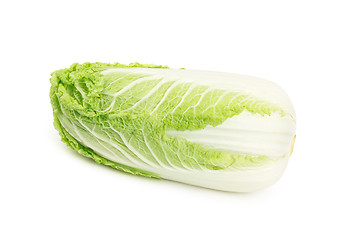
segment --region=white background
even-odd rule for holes
[[[0,239],[234,239],[340,239],[340,161],[340,34],[340,4],[338,0],[233,1],[70,1],[0,1],[1,42],[0,47],[1,70],[0,77],[1,119],[0,212]],[[67,148],[53,127],[51,106],[49,100],[49,73],[74,63],[90,61],[130,63],[134,62],[164,64],[176,68],[212,70],[247,74],[269,79],[280,84],[291,98],[297,112],[297,138],[294,151],[287,170],[279,182],[267,189],[256,193],[242,194],[219,192],[176,183],[133,176],[99,165]]]

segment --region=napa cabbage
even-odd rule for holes
[[[53,110],[54,124],[64,142],[73,149],[99,163],[130,173],[149,177],[162,178],[199,186],[220,190],[245,192],[258,190],[270,185],[280,177],[286,167],[295,134],[295,114],[291,102],[282,89],[275,84],[266,80],[236,74],[178,69],[171,69],[166,66],[135,64],[76,63],[69,68],[59,70],[52,73],[50,95]]]

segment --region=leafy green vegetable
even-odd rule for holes
[[[264,80],[252,79],[238,75],[200,71],[176,70],[163,66],[135,64],[126,65],[120,64],[86,63],[84,64],[74,64],[69,68],[52,73],[50,94],[54,117],[54,124],[66,144],[83,155],[93,158],[97,162],[131,173],[151,177],[164,178],[221,190],[246,191],[251,184],[236,184],[233,188],[232,180],[246,182],[247,177],[276,165],[281,166],[278,172],[282,172],[282,161],[286,162],[295,128],[294,111],[281,89]],[[262,145],[269,143],[269,150],[265,150]],[[266,124],[268,129],[257,131]],[[219,179],[229,181],[219,183]],[[274,94],[268,95],[268,90]],[[228,136],[227,142],[223,136]],[[262,144],[259,144],[262,135]],[[237,139],[239,135],[243,139]]]

